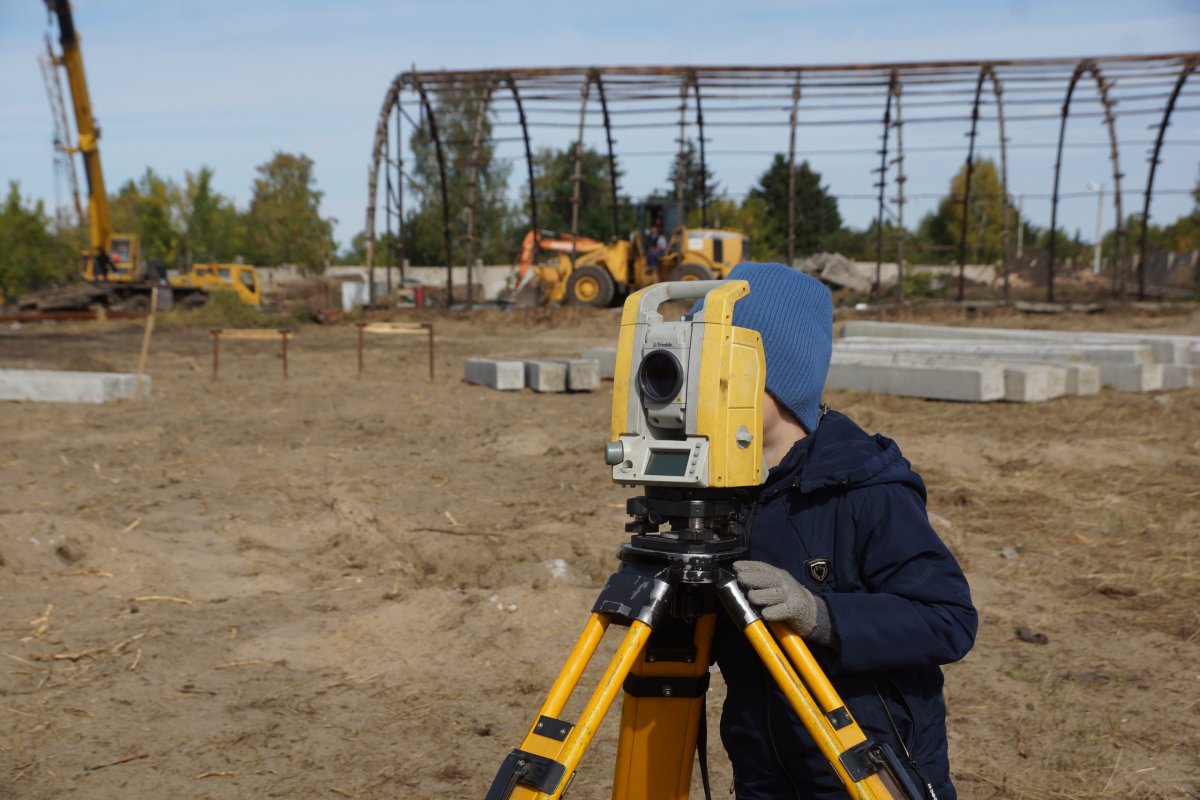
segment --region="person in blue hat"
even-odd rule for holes
[[[768,475],[753,499],[747,558],[733,565],[740,583],[765,620],[782,620],[803,637],[860,726],[875,741],[888,743],[929,798],[956,800],[949,772],[941,665],[961,659],[974,643],[978,620],[964,572],[928,522],[925,486],[895,442],[879,434],[869,435],[844,415],[821,405],[831,355],[833,308],[830,292],[817,279],[777,263],[742,263],[727,278],[748,280],[751,292],[734,305],[733,324],[760,332],[767,360],[763,439]],[[741,632],[728,619],[720,619],[714,641],[716,660],[728,688],[721,719],[721,738],[732,762],[737,800],[844,798],[846,792]]]

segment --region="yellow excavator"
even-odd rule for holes
[[[634,230],[628,239],[603,243],[597,240],[545,231],[529,231],[524,238],[512,279],[514,297],[522,296],[525,287],[535,287],[541,303],[602,307],[611,306],[631,292],[662,281],[724,279],[736,264],[749,258],[749,241],[741,232],[730,230],[676,226],[661,252],[654,252],[653,228]],[[642,221],[653,220],[658,223],[664,208],[648,206],[641,209]]]
[[[49,60],[54,67],[61,67],[66,74],[77,128],[77,144],[71,149],[82,156],[87,186],[87,216],[90,247],[83,252],[80,275],[85,282],[21,295],[16,304],[19,311],[62,311],[102,307],[120,310],[148,311],[153,288],[159,288],[160,306],[202,304],[213,290],[233,290],[244,303],[257,306],[262,298],[259,280],[254,267],[245,265],[194,265],[189,273],[168,280],[165,269],[151,266],[143,261],[137,234],[113,232],[98,144],[100,129],[93,115],[80,47],[69,0],[44,0],[49,11],[57,20],[61,53],[56,55],[51,49]]]

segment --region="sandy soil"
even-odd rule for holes
[[[481,797],[505,754],[519,743],[614,561],[623,534],[625,490],[611,485],[601,457],[609,410],[608,391],[570,396],[496,392],[460,381],[462,359],[474,355],[568,355],[615,340],[615,312],[485,314],[437,317],[437,378],[429,381],[423,342],[379,337],[368,342],[366,375],[356,380],[353,326],[304,327],[292,342],[288,382],[272,346],[235,342],[223,348],[220,381],[211,380],[209,337],[203,328],[159,326],[150,355],[154,400],[92,406],[3,404],[0,412],[0,798]],[[1200,390],[1140,395],[1111,393],[1033,405],[962,405],[834,392],[830,404],[897,440],[929,483],[931,518],[967,568],[983,623],[974,652],[946,670],[953,770],[963,798],[1200,798]],[[137,361],[140,325],[112,322],[0,330],[0,367],[131,370]],[[1069,317],[988,316],[967,323],[1200,333],[1200,315],[1132,313]],[[616,730],[614,713],[588,753],[571,795],[581,800],[606,797]],[[717,743],[710,745],[715,796],[726,796],[730,773]],[[710,711],[718,709],[722,683],[715,679]]]

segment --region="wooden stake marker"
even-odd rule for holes
[[[282,365],[283,377],[286,381],[288,377],[288,343],[293,334],[289,328],[280,328],[275,330],[259,329],[225,329],[215,328],[210,330],[213,343],[213,380],[218,380],[220,342],[222,338],[229,340],[268,341],[278,338],[281,343]]]
[[[357,340],[358,378],[362,376],[364,369],[364,334],[368,333],[388,335],[421,335],[427,331],[428,339],[429,367],[429,381],[434,379],[434,363],[435,356],[434,331],[431,323],[368,322],[360,322],[356,323],[358,329]]]

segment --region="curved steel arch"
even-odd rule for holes
[[[427,124],[438,157],[438,195],[430,186],[428,201],[440,201],[450,291],[456,231],[448,224],[461,212],[468,229],[466,243],[468,271],[483,240],[477,241],[485,148],[491,146],[493,134],[486,122],[498,113],[503,115],[496,123],[515,127],[519,123],[529,173],[530,222],[536,231],[538,194],[532,145],[533,127],[565,127],[541,118],[541,110],[560,114],[578,111],[584,124],[575,138],[576,175],[581,171],[587,107],[573,108],[582,99],[574,87],[585,84],[584,93],[594,81],[605,126],[610,182],[608,189],[612,228],[619,229],[619,195],[614,135],[618,128],[656,128],[656,122],[628,121],[622,114],[647,113],[656,103],[659,111],[670,109],[672,96],[679,97],[680,152],[686,147],[687,128],[696,125],[701,137],[700,168],[707,173],[707,141],[704,134],[712,126],[761,124],[741,115],[736,124],[719,117],[744,99],[791,100],[788,163],[793,173],[789,187],[787,257],[796,259],[796,219],[802,213],[793,194],[799,125],[863,125],[867,119],[823,119],[820,115],[838,107],[837,91],[845,88],[849,96],[870,93],[897,73],[903,81],[903,123],[948,122],[945,112],[924,110],[947,104],[952,95],[974,91],[970,167],[973,187],[963,194],[968,199],[979,192],[973,172],[982,115],[983,81],[992,80],[1000,131],[1000,182],[1004,208],[1004,275],[1008,284],[1013,206],[1008,197],[1006,106],[1035,105],[1044,97],[1038,94],[1064,80],[1069,86],[1059,114],[1059,139],[1055,147],[1055,184],[1052,196],[1052,243],[1056,254],[1065,130],[1078,81],[1092,77],[1103,106],[1103,114],[1079,112],[1076,115],[1103,117],[1112,161],[1117,267],[1113,270],[1114,290],[1120,293],[1122,278],[1128,284],[1133,259],[1125,257],[1131,248],[1122,208],[1117,122],[1129,114],[1151,113],[1162,117],[1151,158],[1142,216],[1148,221],[1157,168],[1172,113],[1183,106],[1186,79],[1200,66],[1200,52],[1161,54],[1151,56],[1099,57],[1093,59],[990,60],[924,63],[761,67],[677,66],[505,69],[400,73],[390,83],[377,119],[368,182],[366,233],[367,268],[386,257],[377,250],[377,195],[382,189],[378,168],[386,164],[389,232],[398,214],[402,225],[405,190],[411,190],[411,178],[403,175],[404,137],[412,139],[399,114],[423,130]],[[438,97],[464,83],[476,93],[490,94],[489,107],[482,103],[474,114],[475,135],[452,141]],[[889,199],[881,186],[883,214],[892,214],[888,201],[899,205],[896,218],[908,210],[903,208],[899,85],[889,91],[893,127],[897,128],[895,144],[885,130],[879,176],[880,183],[897,180],[897,196]],[[448,181],[452,177],[449,146],[471,155],[470,192],[464,192],[465,208],[451,208]],[[575,235],[582,214],[582,180],[576,180],[572,195]],[[711,184],[695,187],[702,216],[708,217]],[[1156,101],[1157,107],[1117,110],[1118,100]],[[421,110],[428,121],[416,121],[407,112],[418,97],[403,97],[408,90],[419,96]],[[812,105],[814,122],[799,118],[800,75],[806,110]],[[1146,257],[1138,259],[1140,297],[1151,274],[1145,269]],[[516,110],[506,104],[498,110],[501,86],[508,86]],[[684,201],[685,180],[676,171],[677,201]],[[392,263],[398,255],[390,235],[386,258]],[[1047,292],[1052,300],[1056,289],[1051,263]],[[1171,102],[1165,109],[1162,97],[1146,93],[1160,88],[1164,97],[1170,92]],[[537,119],[527,119],[525,106],[534,102]],[[1038,119],[1037,112],[1016,117],[1017,122]],[[906,244],[902,239],[896,248],[900,262]],[[963,226],[963,238],[970,238],[970,220]],[[696,103],[695,116],[689,107],[693,95]],[[394,131],[389,116],[397,115]]]
[[[1098,92],[1105,110],[1105,117],[1110,139],[1110,156],[1113,165],[1115,206],[1117,216],[1116,231],[1119,248],[1123,236],[1121,214],[1121,197],[1119,160],[1114,116],[1112,112],[1113,102],[1109,94],[1110,85],[1105,80],[1097,64],[1091,58],[1080,61],[1073,71],[1062,107],[1059,134],[1056,153],[1053,189],[1051,201],[1051,218],[1047,273],[1047,302],[1054,302],[1054,275],[1057,238],[1057,214],[1063,145],[1072,96],[1078,82],[1085,72],[1091,73],[1097,84]]]
[[[524,146],[528,176],[529,199],[530,209],[530,226],[536,238],[539,234],[539,225],[538,227],[536,186],[531,143],[524,107],[514,78],[511,73],[506,75],[505,82],[511,92],[518,115]]]
[[[378,186],[378,170],[388,131],[388,119],[394,106],[398,105],[400,92],[406,79],[406,75],[398,75],[389,85],[378,117],[373,139],[372,156],[368,171],[368,199],[365,224],[366,252],[369,286],[369,301],[374,304],[375,222],[376,201]]]
[[[1167,102],[1156,139],[1151,159],[1145,192],[1142,219],[1142,228],[1139,249],[1138,274],[1138,299],[1143,300],[1145,296],[1145,266],[1149,217],[1152,189],[1165,132],[1179,95],[1187,79],[1200,66],[1200,59],[1190,58],[1184,64]]]
[[[1004,284],[1004,299],[1008,301],[1008,225],[1009,211],[1007,187],[1007,142],[1003,102],[1003,89],[992,63],[986,63],[981,67],[976,83],[971,115],[971,128],[968,135],[970,140],[966,164],[965,184],[962,205],[962,227],[959,246],[959,277],[957,299],[962,302],[964,296],[966,253],[969,224],[969,206],[974,165],[974,153],[982,90],[985,79],[991,82],[997,106],[997,113],[1000,159],[1000,190],[1002,205],[1002,268]]]
[[[610,174],[610,201],[611,223],[611,236],[614,240],[620,237],[619,228],[618,180],[610,117],[603,81],[598,70],[593,70],[591,74],[597,89],[598,98],[601,106],[602,117],[606,135],[607,151]]]
[[[428,98],[428,94],[422,81],[414,74],[411,78],[411,82],[419,96],[429,124],[430,134],[434,144],[436,161],[438,166],[440,191],[442,207],[444,250],[447,273],[447,308],[454,304],[452,270],[453,252],[448,191],[446,176],[445,158],[432,105]]]

